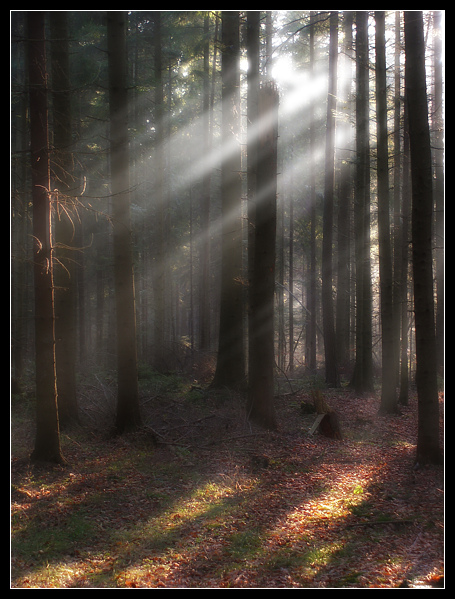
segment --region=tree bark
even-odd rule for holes
[[[351,120],[353,102],[350,91],[352,83],[352,63],[353,53],[352,34],[353,14],[350,10],[344,14],[344,30],[342,78],[339,95],[342,101],[342,105],[338,111],[344,111],[344,116],[340,124],[343,146],[339,153],[340,171],[340,178],[338,188],[337,251],[338,249],[336,312],[336,330],[338,363],[340,367],[348,367],[350,360],[350,315],[351,311],[350,288],[351,269],[350,250],[351,243],[350,234],[350,222],[352,207],[352,191],[353,187],[352,174],[352,146],[353,140]]]
[[[444,275],[445,271],[444,260],[444,136],[443,87],[442,29],[442,11],[434,11],[433,17],[434,39],[434,85],[433,130],[435,131],[433,148],[434,160],[435,228],[435,252],[437,304],[436,315],[436,338],[438,362],[438,372],[443,375],[444,371],[445,327],[444,308],[445,288]]]
[[[154,227],[155,245],[153,255],[154,328],[153,355],[153,364],[156,371],[163,372],[168,368],[168,351],[166,347],[165,333],[166,317],[166,289],[165,214],[165,178],[164,171],[165,167],[164,146],[165,135],[164,128],[164,102],[162,52],[162,22],[161,11],[154,11],[153,19],[154,25],[154,64],[155,86],[155,123],[156,137],[154,154],[155,158],[155,191],[154,196],[155,212]]]
[[[400,380],[399,403],[403,405],[408,405],[409,399],[409,377],[408,334],[409,323],[408,308],[408,279],[410,247],[409,242],[410,200],[411,193],[410,184],[410,161],[409,144],[408,123],[406,103],[405,102],[404,119],[403,164],[401,214],[402,225],[401,238],[401,261],[400,274],[401,278],[400,285],[401,325],[400,372]]]
[[[397,413],[396,383],[396,359],[393,313],[393,289],[392,250],[390,232],[388,154],[387,105],[386,59],[385,54],[385,11],[375,11],[376,85],[377,152],[378,211],[379,268],[380,278],[380,301],[382,340],[382,379],[380,413]]]
[[[54,273],[55,293],[56,363],[59,418],[61,427],[78,421],[78,412],[76,394],[76,371],[75,367],[76,349],[76,301],[75,272],[73,250],[76,218],[71,190],[74,185],[74,179],[71,173],[72,167],[71,89],[69,67],[69,48],[68,13],[64,11],[49,11],[51,42],[52,85],[53,111],[53,161],[52,165],[53,187],[58,190],[54,233],[55,261]]]
[[[240,80],[239,61],[240,57],[239,18],[239,11],[222,11],[221,49],[222,57],[222,138],[225,154],[221,168],[221,216],[222,220],[221,231],[221,281],[219,335],[217,365],[212,387],[225,387],[237,389],[245,385],[245,360],[243,326],[242,250],[241,179],[241,159],[239,134],[240,130]]]
[[[138,388],[135,307],[130,214],[130,192],[127,114],[128,110],[126,78],[126,45],[127,13],[120,11],[114,11],[107,14],[107,28],[109,80],[110,144],[112,206],[115,298],[116,312],[118,399],[117,400],[116,429],[118,433],[135,428],[141,424],[139,405]]]
[[[369,149],[369,71],[368,48],[368,11],[356,11],[356,178],[354,204],[355,249],[356,277],[356,361],[351,384],[358,393],[373,392],[372,331],[371,269],[370,258],[370,196],[369,188],[370,184]]]
[[[35,446],[31,456],[31,460],[58,463],[63,463],[60,443],[56,380],[53,268],[53,259],[51,229],[50,177],[49,164],[47,88],[46,79],[45,19],[43,11],[28,11],[27,17],[28,61],[30,113],[30,138],[33,212],[35,320],[36,415],[36,429]]]
[[[247,57],[248,61],[247,82],[247,182],[248,246],[248,267],[249,293],[248,316],[248,371],[254,358],[251,354],[254,348],[251,343],[252,333],[251,290],[254,263],[255,224],[256,212],[258,142],[258,106],[259,84],[260,38],[260,11],[247,11]]]
[[[201,262],[199,292],[199,350],[208,351],[210,347],[210,239],[211,169],[207,169],[203,176],[202,185],[201,208],[201,239],[200,262]],[[210,123],[212,116],[210,108],[210,45],[209,34],[210,18],[208,14],[204,18],[204,34],[205,38],[204,45],[203,98],[203,113],[202,117],[203,137],[203,146],[205,155],[209,158],[211,147],[211,130]]]
[[[337,84],[338,27],[338,12],[332,11],[330,18],[329,78],[327,106],[326,146],[323,223],[322,262],[322,300],[326,379],[326,383],[335,387],[339,386],[339,377],[337,360],[334,312],[333,289],[333,266],[332,262],[333,246],[333,213],[335,172],[334,167],[335,145],[335,119]]]
[[[261,121],[258,150],[256,207],[254,252],[254,264],[250,286],[250,348],[248,418],[265,428],[273,430],[277,428],[273,399],[274,395],[274,302],[275,280],[275,250],[277,211],[276,202],[277,183],[278,91],[271,81],[259,90],[259,117]]]
[[[439,406],[437,380],[437,365],[432,260],[433,179],[426,85],[424,32],[422,11],[404,11],[406,64],[405,69],[406,95],[408,111],[411,164],[412,196],[412,250],[414,293],[414,303],[416,338],[416,382],[418,398],[418,431],[416,461],[420,464],[425,463],[440,463],[442,459],[439,442]]]
[[[317,292],[316,277],[316,199],[315,166],[314,161],[310,159],[310,171],[309,175],[310,179],[310,257],[308,291],[308,298],[309,320],[307,330],[306,357],[307,365],[308,369],[311,374],[316,374],[317,370],[317,342],[316,297]],[[316,18],[315,11],[310,11],[310,68],[311,78],[314,78],[315,64],[315,20]],[[315,137],[316,133],[315,112],[315,104],[313,100],[311,103],[310,128],[310,152],[314,157],[316,150],[316,146]]]

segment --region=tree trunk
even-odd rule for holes
[[[199,292],[199,350],[208,351],[210,347],[210,231],[211,169],[206,169],[203,176],[202,185],[201,210],[201,239],[200,262],[201,262]],[[202,117],[204,154],[209,158],[211,149],[211,131],[210,122],[212,117],[210,109],[210,47],[209,32],[210,18],[208,14],[204,18],[204,34],[205,38],[204,47],[203,96],[203,113]]]
[[[309,320],[307,332],[306,349],[307,365],[308,369],[311,374],[316,374],[317,368],[317,339],[316,298],[317,289],[316,280],[316,199],[315,168],[314,161],[310,160],[310,255],[308,290],[308,298]],[[310,66],[311,78],[314,78],[315,54],[315,11],[310,11]],[[314,100],[311,104],[310,127],[310,154],[314,157],[316,150],[315,134],[316,130]]]
[[[48,135],[48,119],[46,75],[45,22],[44,11],[28,11],[27,18],[28,58],[30,113],[30,139],[33,213],[35,320],[36,413],[36,430],[35,445],[31,458],[35,461],[63,462],[60,444],[56,380],[55,350],[54,295],[53,282],[51,224],[50,181]]]
[[[337,84],[338,27],[338,12],[332,11],[330,18],[329,80],[329,86],[327,104],[326,153],[325,162],[325,173],[324,196],[322,258],[322,302],[325,357],[326,383],[336,388],[339,384],[339,379],[336,350],[333,292],[333,267],[332,262],[333,246],[333,213],[335,172],[334,167],[335,145],[335,119]]]
[[[385,52],[385,11],[375,11],[376,81],[377,152],[378,211],[379,266],[380,278],[380,301],[382,340],[382,384],[380,413],[397,413],[395,345],[393,313],[393,289],[392,252],[390,232],[388,154],[387,105],[386,61]]]
[[[129,162],[127,113],[128,109],[126,79],[126,47],[127,13],[120,11],[107,14],[107,29],[109,72],[110,149],[113,235],[115,299],[116,309],[117,356],[118,393],[117,400],[116,428],[118,433],[137,427],[141,422],[138,393],[136,331],[132,248],[131,243]]]
[[[275,250],[277,213],[276,200],[277,181],[278,93],[272,82],[260,89],[259,98],[259,117],[261,121],[259,138],[257,172],[256,216],[255,221],[254,262],[250,291],[250,347],[248,419],[267,429],[276,429],[277,425],[273,401],[274,395],[274,302],[275,280]]]
[[[444,374],[444,347],[445,333],[444,302],[445,292],[444,273],[445,269],[444,264],[444,122],[443,99],[443,86],[442,29],[442,11],[434,11],[433,17],[434,21],[434,88],[433,127],[435,132],[433,145],[434,161],[435,224],[435,243],[437,307],[436,314],[436,338],[438,362],[438,372]]]
[[[258,140],[258,123],[259,65],[260,57],[260,11],[247,11],[247,56],[248,60],[247,83],[247,178],[248,232],[248,269],[249,291],[248,320],[248,371],[251,363],[254,358],[251,354],[253,347],[251,343],[252,333],[251,292],[252,278],[254,270],[255,215],[256,211],[257,176]]]
[[[161,16],[161,11],[154,11],[154,64],[155,86],[155,123],[156,137],[154,154],[155,158],[155,195],[154,199],[155,209],[155,218],[154,227],[155,245],[153,253],[153,264],[154,320],[153,364],[155,369],[160,372],[167,370],[167,355],[165,335],[166,313],[166,282],[165,277],[166,273],[165,232],[165,179],[164,170],[165,166],[164,149],[164,101],[163,82]]]
[[[356,178],[354,204],[355,250],[356,274],[356,361],[351,385],[355,388],[356,392],[361,393],[373,391],[372,333],[372,317],[370,247],[370,205],[369,188],[370,184],[369,151],[369,71],[368,48],[368,11],[356,11]]]
[[[395,11],[395,38],[394,61],[394,100],[393,155],[393,217],[392,221],[393,267],[393,320],[395,363],[395,373],[396,383],[398,387],[400,378],[401,324],[402,311],[401,307],[402,287],[402,251],[403,247],[402,240],[403,225],[402,214],[402,164],[403,160],[401,139],[402,135],[402,101],[401,78],[401,11]]]
[[[350,227],[352,192],[352,144],[353,140],[351,123],[352,107],[353,103],[350,90],[352,83],[352,56],[353,52],[352,37],[353,12],[347,11],[344,15],[344,32],[342,81],[340,93],[343,104],[338,111],[344,111],[344,117],[340,123],[342,147],[339,153],[340,169],[340,179],[338,189],[337,247],[338,251],[336,308],[336,329],[338,362],[340,367],[348,367],[350,360],[350,279],[351,274],[350,269]]]
[[[73,252],[76,214],[74,208],[74,200],[71,196],[71,189],[74,185],[74,178],[71,173],[72,165],[71,92],[69,66],[69,48],[68,13],[63,11],[49,11],[51,40],[52,86],[54,135],[52,168],[54,180],[53,187],[58,189],[54,235],[56,265],[54,269],[55,301],[56,359],[59,419],[61,427],[78,421],[75,362],[76,354],[76,303],[75,272]]]
[[[408,285],[409,253],[410,249],[409,244],[410,199],[411,192],[410,185],[410,165],[409,144],[408,123],[406,103],[405,102],[404,117],[403,163],[402,190],[402,199],[401,214],[402,218],[401,245],[401,266],[400,270],[401,280],[400,284],[401,326],[400,379],[399,403],[403,405],[408,405],[409,399],[408,395],[409,389],[409,369],[408,346],[408,330],[409,326],[408,307]]]
[[[432,260],[432,222],[433,210],[432,167],[425,70],[425,52],[422,11],[405,11],[405,46],[406,64],[405,71],[406,95],[408,110],[411,163],[412,197],[412,249],[416,343],[416,382],[418,398],[418,432],[416,462],[421,463],[440,463],[442,459],[439,442],[439,408],[437,378],[437,359],[435,329]]]
[[[226,154],[221,167],[221,216],[222,220],[221,241],[221,278],[219,340],[217,365],[212,387],[240,388],[245,382],[245,366],[243,324],[242,250],[241,179],[241,159],[239,134],[240,130],[240,80],[239,61],[240,57],[239,16],[238,11],[223,11],[221,39],[222,55],[222,138]]]

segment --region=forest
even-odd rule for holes
[[[11,588],[443,588],[444,576],[445,147],[445,11],[10,11],[10,326]]]

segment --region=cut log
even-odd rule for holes
[[[319,429],[322,434],[327,437],[335,439],[342,440],[342,436],[340,427],[339,418],[336,412],[332,410],[324,415],[319,425]]]
[[[312,392],[314,405],[318,415],[309,433],[310,435],[314,434],[318,429],[325,437],[342,440],[342,436],[339,417],[337,413],[328,405],[320,390],[316,390]]]

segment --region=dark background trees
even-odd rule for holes
[[[441,14],[424,11],[421,16],[427,47],[420,47],[421,83],[427,94],[421,105],[432,108],[418,117],[433,136],[419,171],[427,173],[426,224],[436,225],[423,236],[412,230],[413,266],[424,252],[425,281],[420,283],[421,270],[411,272],[409,248],[410,181],[416,116],[403,99],[404,63],[408,67],[417,43],[403,48],[399,39],[404,17],[400,11],[327,13],[323,11],[134,11],[122,14],[123,43],[109,43],[113,16],[100,11],[43,13],[48,57],[41,56],[40,76],[50,92],[43,93],[27,69],[27,52],[38,52],[25,24],[38,16],[12,11],[12,115],[11,292],[12,369],[16,384],[25,384],[31,370],[49,369],[49,407],[57,384],[59,415],[63,422],[77,419],[76,380],[81,373],[115,371],[120,402],[138,425],[137,370],[145,365],[163,373],[179,371],[189,373],[205,362],[213,386],[244,389],[252,359],[247,310],[256,310],[250,296],[253,268],[268,268],[254,250],[257,164],[255,98],[261,80],[275,79],[280,96],[277,169],[264,196],[276,199],[274,312],[268,311],[267,327],[273,326],[275,368],[262,364],[268,377],[323,375],[334,386],[350,384],[359,394],[373,392],[379,383],[386,411],[395,411],[400,382],[400,402],[406,402],[407,386],[424,362],[431,373],[431,402],[422,404],[435,416],[437,367],[442,375],[443,255],[443,77],[440,58]],[[32,271],[39,261],[32,257],[32,239],[47,255],[47,276],[55,275],[47,290],[57,301],[46,318],[55,329],[54,341],[40,330],[33,302],[41,297],[31,292]],[[435,363],[419,357],[422,345],[436,325]],[[52,230],[30,230],[41,222],[31,212],[46,204],[52,219]],[[436,304],[423,325],[420,318],[423,293],[429,303],[436,277]],[[49,115],[49,146],[37,140],[36,126],[46,123],[35,111]],[[42,152],[39,166],[50,160],[50,173],[37,184],[35,152]],[[414,178],[412,208],[419,206]],[[56,373],[51,356],[56,351]],[[59,433],[54,416],[52,431]]]

